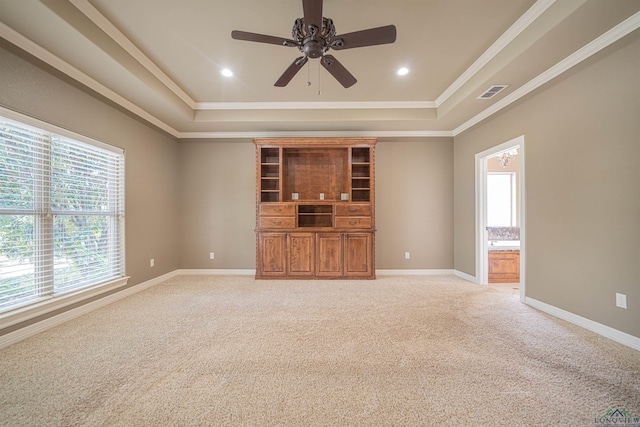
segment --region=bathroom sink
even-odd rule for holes
[[[499,240],[497,241],[489,241],[488,246],[488,250],[520,250],[520,241],[508,240]]]

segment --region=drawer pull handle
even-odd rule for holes
[[[274,211],[279,212],[282,210],[279,208],[275,208]]]
[[[354,221],[350,221],[349,224],[351,225],[355,225],[358,223]]]
[[[283,223],[279,221],[276,222],[274,222],[274,225],[280,225]]]
[[[358,210],[354,208],[350,208],[349,211],[351,212],[355,212]]]

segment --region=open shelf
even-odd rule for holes
[[[261,150],[261,164],[280,164],[279,153],[279,148],[275,147],[266,147]]]
[[[371,175],[371,150],[367,147],[353,147],[351,154],[351,200],[357,202],[366,202],[370,201]]]
[[[369,173],[369,169],[370,171],[369,165],[356,164],[352,164],[352,178],[369,178],[370,174]]]
[[[261,181],[261,187],[262,191],[279,191],[279,180],[274,178],[262,178]]]
[[[331,227],[333,223],[333,205],[298,205],[298,227]]]
[[[281,171],[280,164],[280,149],[277,147],[264,147],[260,153],[260,198],[261,202],[280,202],[280,176]]]
[[[265,192],[261,192],[261,202],[279,202],[279,192],[271,192],[263,191]]]
[[[366,202],[370,201],[370,190],[368,189],[365,190],[361,189],[354,189],[352,192],[352,200],[355,202]]]
[[[370,149],[367,147],[353,147],[352,150],[352,164],[370,164]]]
[[[370,182],[369,178],[353,178],[352,181],[352,189],[355,190],[369,189],[370,187]]]

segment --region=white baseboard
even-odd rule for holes
[[[471,282],[475,284],[478,284],[478,281],[475,276],[471,276],[471,275],[465,273],[458,270],[454,270],[454,274],[455,276]]]
[[[640,351],[640,338],[634,336],[580,316],[545,303],[541,302],[529,297],[525,297],[525,304],[566,321],[598,334],[614,341]]]
[[[155,285],[165,281],[177,275],[176,271],[174,271],[107,296],[81,306],[24,327],[4,335],[0,336],[0,349],[4,348],[51,328],[75,318],[93,311],[116,301],[134,294]]]
[[[256,273],[256,269],[181,269],[176,271],[178,275],[250,275],[255,276]],[[454,274],[454,270],[450,269],[422,269],[418,270],[398,269],[385,269],[381,270],[376,270],[376,275],[450,275]]]
[[[253,269],[180,269],[176,271],[178,275],[248,275],[255,276],[257,270]]]
[[[65,312],[11,332],[0,337],[0,349],[4,348],[72,319],[88,313],[97,309],[180,275],[255,275],[255,270],[247,269],[179,269],[131,287]],[[584,328],[619,343],[640,351],[640,338],[634,336],[558,308],[554,306],[526,297],[525,304],[544,312]],[[399,270],[376,270],[377,275],[453,275],[477,284],[475,277],[459,271],[450,269],[437,269],[415,270],[397,269]]]
[[[376,275],[384,276],[395,275],[452,275],[454,270],[450,269],[422,269],[418,270],[402,269],[376,269]]]

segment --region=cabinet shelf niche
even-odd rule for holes
[[[266,147],[261,150],[260,155],[260,202],[280,202],[280,149],[277,147]]]
[[[371,194],[370,190],[371,186],[371,166],[370,162],[371,160],[370,151],[368,148],[354,147],[351,154],[351,199],[355,202],[367,202],[371,200]]]
[[[279,164],[280,162],[279,147],[265,147],[261,152],[261,164]]]
[[[354,202],[366,202],[370,200],[370,190],[354,190],[352,192],[353,194],[352,198]]]
[[[332,205],[298,205],[298,227],[331,227],[333,222],[333,209]]]
[[[348,152],[346,148],[328,148],[324,149],[312,147],[308,148],[283,148],[283,197],[287,200],[293,200],[292,194],[298,194],[298,201],[336,201],[341,200],[341,193],[345,193],[348,186]]]
[[[370,151],[368,147],[353,147],[352,150],[352,164],[370,164]]]

